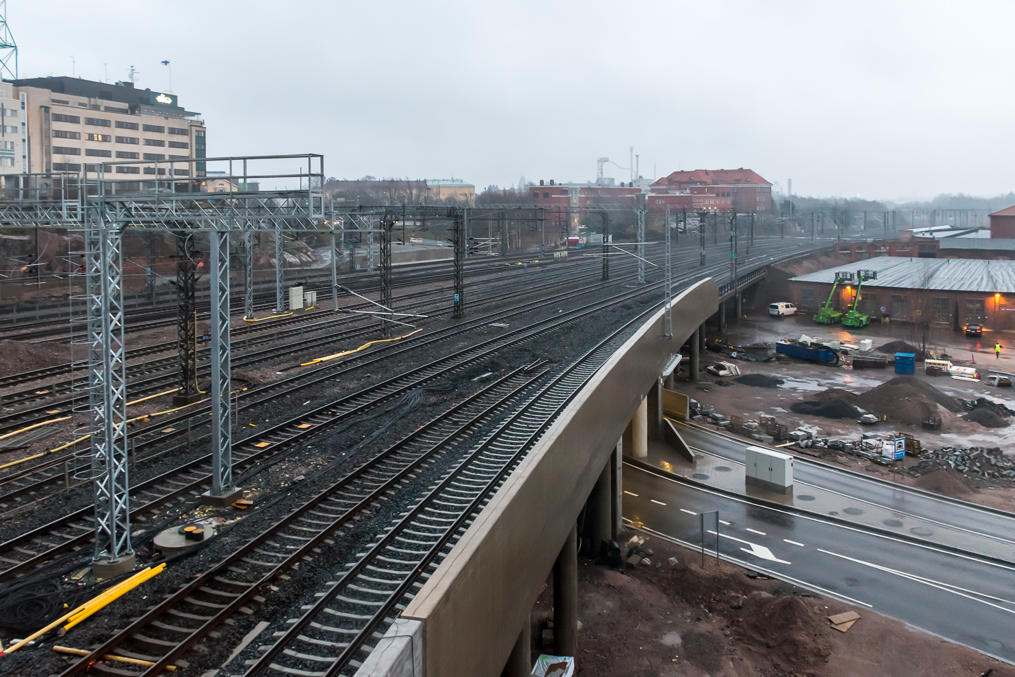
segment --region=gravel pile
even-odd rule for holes
[[[835,419],[857,418],[861,413],[856,406],[840,398],[830,398],[832,399],[808,400],[793,403],[790,407],[793,412],[800,414],[818,416],[826,418]]]
[[[921,454],[919,463],[910,469],[911,474],[919,476],[943,469],[951,469],[972,477],[983,479],[1002,479],[1015,480],[1015,458],[1005,455],[1000,448],[973,447],[969,448],[943,447],[933,451],[925,451]]]
[[[893,355],[899,352],[916,354],[917,359],[923,359],[923,356],[920,350],[916,347],[901,340],[894,340],[880,346],[875,349],[879,352]]]

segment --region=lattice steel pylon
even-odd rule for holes
[[[94,561],[110,565],[131,558],[128,462],[126,419],[126,387],[124,351],[121,234],[122,222],[108,220],[105,207],[102,203],[92,208],[85,234],[86,254],[87,318],[89,337],[89,392],[91,416],[91,465],[95,511],[95,526]]]
[[[230,398],[231,392],[230,298],[229,224],[225,222],[215,223],[210,235],[209,258],[212,306],[210,320],[211,386],[213,463],[211,496],[222,497],[233,490],[231,449],[232,435]]]
[[[194,234],[188,231],[177,231],[175,235],[177,264],[176,287],[177,295],[177,339],[178,389],[173,400],[179,404],[187,404],[194,401],[198,395],[196,333],[196,280],[194,256]]]
[[[7,19],[7,0],[0,0],[0,79],[9,79],[14,80],[18,79],[18,49]]]

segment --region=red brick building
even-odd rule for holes
[[[649,197],[653,204],[687,209],[768,213],[772,210],[771,184],[751,169],[738,168],[730,170],[710,170],[676,171],[654,182],[651,186]]]
[[[1015,205],[990,214],[989,214],[991,238],[1003,238],[1008,239],[1015,238]]]

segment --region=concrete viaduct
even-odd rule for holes
[[[663,371],[686,340],[691,348],[690,371],[695,378],[704,341],[703,323],[717,313],[720,326],[725,327],[726,306],[735,304],[736,317],[741,316],[741,290],[765,277],[765,268],[740,278],[735,288],[728,283],[719,287],[710,277],[697,283],[673,298],[672,338],[663,338],[663,308],[646,320],[577,395],[508,478],[377,645],[356,676],[426,677],[487,676],[525,677],[531,672],[529,616],[545,582],[552,574],[555,654],[572,656],[576,651],[578,591],[577,580],[578,516],[586,508],[585,536],[595,543],[616,538],[621,524],[621,455],[645,456],[649,437],[678,435],[663,419],[663,399],[672,394],[664,389]]]

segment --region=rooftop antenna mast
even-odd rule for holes
[[[136,78],[138,71],[137,72],[132,64],[129,70],[129,80],[133,86],[135,84]]]
[[[7,21],[7,4],[6,0],[0,0],[0,78],[7,79],[18,79],[18,52],[16,43]]]

